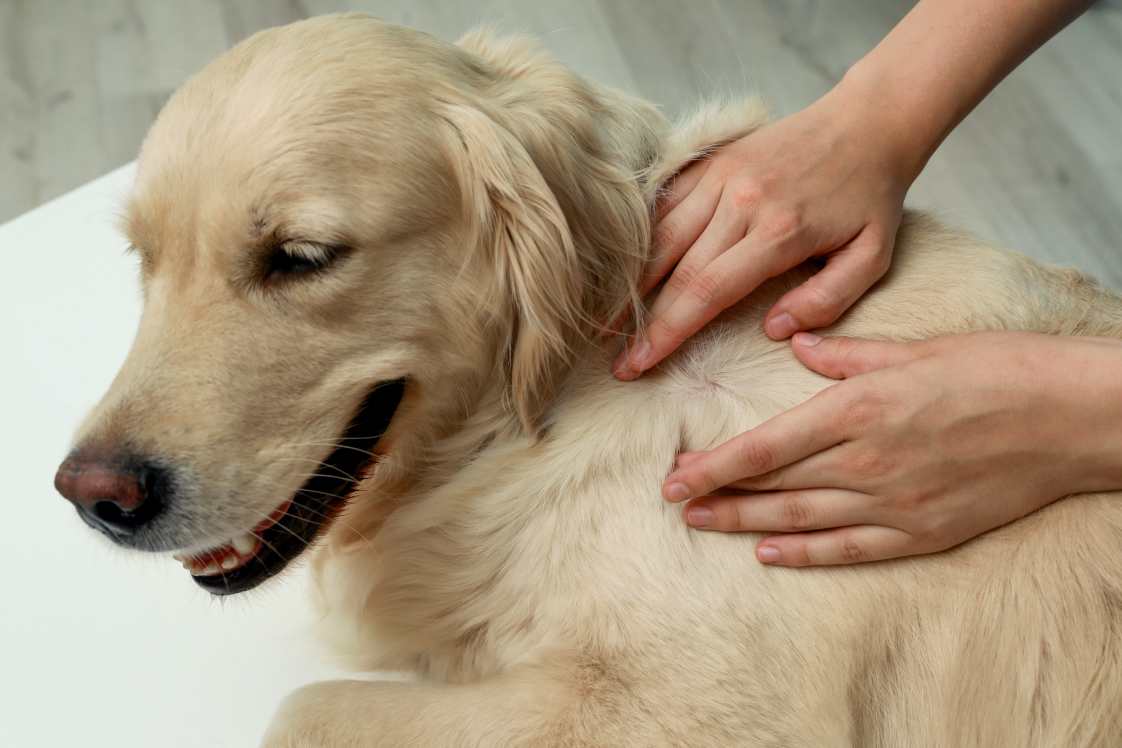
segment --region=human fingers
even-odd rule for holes
[[[690,185],[689,193],[676,202],[656,223],[652,236],[652,252],[643,275],[640,291],[645,297],[675,266],[707,228],[717,210],[721,195],[721,186],[716,183],[702,184],[703,171],[695,184]]]
[[[711,158],[701,158],[692,162],[664,183],[659,192],[654,220],[656,225],[660,222],[691,193],[701,180],[711,164]]]
[[[867,494],[841,489],[814,489],[766,492],[742,495],[700,497],[690,502],[683,512],[688,524],[698,529],[725,531],[801,532],[877,522],[883,519],[874,498]]]
[[[679,298],[716,258],[737,245],[745,236],[747,229],[746,219],[720,204],[702,233],[687,250],[670,273],[657,297],[647,310],[650,319],[656,319]]]
[[[904,531],[895,528],[877,525],[858,525],[810,532],[776,535],[764,539],[757,545],[756,554],[758,560],[766,564],[800,567],[804,566],[849,564],[894,558],[903,556],[934,552],[944,548],[930,546]]]
[[[828,254],[824,267],[809,279],[785,294],[772,306],[765,319],[765,330],[771,339],[780,340],[790,337],[796,331],[824,327],[833,323],[889,269],[896,228],[890,232],[868,224],[860,233],[844,246]]]
[[[613,366],[613,372],[617,378],[626,381],[633,380],[678,347],[682,342],[714,318],[722,311],[745,296],[766,279],[789,269],[788,260],[776,252],[766,252],[758,261],[745,261],[749,236],[713,260],[690,282],[688,286],[665,310],[648,325],[642,339],[636,339],[617,359]]]
[[[792,350],[802,363],[812,370],[835,379],[844,379],[928,355],[938,343],[934,341],[895,342],[843,337],[823,338],[812,333],[800,332],[792,337]]]
[[[665,185],[659,198],[655,218],[655,229],[653,233],[651,254],[640,280],[640,296],[645,296],[674,268],[676,264],[689,249],[693,240],[703,233],[710,220],[719,200],[719,193],[711,199],[702,194],[695,195],[695,199],[688,205],[676,212],[672,221],[664,220],[692,194],[706,172],[709,160],[699,160],[673,178]],[[605,320],[598,335],[605,337],[620,330],[634,312],[631,308],[614,320]]]
[[[663,494],[667,501],[676,502],[710,493],[716,489],[753,476],[766,475],[844,441],[847,435],[837,429],[825,428],[824,424],[830,423],[830,413],[838,403],[832,387],[819,393],[808,401],[765,422],[754,429],[740,435],[677,469],[664,481]]]

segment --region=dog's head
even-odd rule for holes
[[[639,178],[657,150],[661,120],[648,106],[584,82],[524,41],[472,36],[457,46],[361,15],[320,18],[259,34],[237,46],[184,86],[166,105],[145,144],[123,222],[141,266],[145,306],[134,346],[107,394],[79,430],[75,448],[60,468],[55,483],[86,521],[121,545],[148,551],[179,550],[201,586],[218,594],[249,589],[281,569],[312,542],[370,466],[371,454],[421,446],[451,433],[482,402],[497,402],[511,428],[538,432],[574,345],[633,302],[647,242],[651,193]]]

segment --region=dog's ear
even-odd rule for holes
[[[638,290],[648,251],[653,190],[646,177],[662,145],[664,120],[649,104],[582,79],[543,52],[534,40],[519,36],[499,38],[483,29],[460,40],[463,86],[448,94],[445,117],[454,133],[454,160],[468,211],[476,223],[484,257],[488,259],[510,305],[508,367],[510,401],[527,430],[540,434],[542,416],[570,368],[572,350],[596,330],[642,308]]]
[[[519,140],[482,111],[468,106],[449,105],[445,116],[453,131],[452,160],[476,245],[471,261],[482,261],[492,303],[499,302],[508,337],[505,362],[510,404],[529,433],[539,433],[544,410],[552,400],[572,350],[588,325],[581,261],[563,211],[545,179]]]

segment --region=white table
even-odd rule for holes
[[[129,349],[140,311],[136,260],[124,254],[125,242],[114,226],[114,213],[134,176],[131,164],[0,226],[0,474],[4,482],[0,564],[4,581],[0,599],[0,748],[246,748],[256,745],[279,701],[292,689],[315,680],[348,676],[330,667],[307,630],[312,622],[302,573],[284,575],[261,590],[218,602],[197,588],[186,571],[168,557],[120,550],[80,521],[71,505],[52,489],[55,469],[68,450],[72,430],[105,390]]]

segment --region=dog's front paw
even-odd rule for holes
[[[371,745],[368,735],[364,737],[361,723],[363,710],[350,708],[364,687],[371,684],[360,681],[328,681],[311,684],[292,692],[280,705],[261,743],[261,748],[346,748]]]

